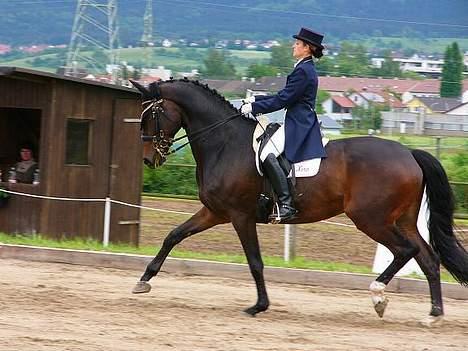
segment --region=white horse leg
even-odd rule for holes
[[[370,285],[369,289],[371,292],[371,296],[374,307],[375,310],[380,318],[382,318],[389,300],[388,299],[384,294],[384,291],[386,287],[386,284],[377,281],[373,281]]]

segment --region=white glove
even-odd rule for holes
[[[250,104],[254,102],[255,102],[255,96],[253,95],[249,97],[242,100],[243,103],[246,104]]]
[[[245,116],[246,116],[252,112],[252,104],[250,103],[246,103],[241,106],[241,113]]]
[[[244,104],[242,105],[240,110],[243,117],[257,121],[257,119],[251,114],[252,110],[252,106],[249,102],[249,104]]]

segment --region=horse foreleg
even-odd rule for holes
[[[269,302],[264,279],[263,269],[264,267],[259,246],[255,218],[242,214],[240,215],[236,215],[234,220],[232,222],[241,242],[244,251],[249,265],[250,270],[256,284],[258,300],[255,305],[244,310],[249,315],[254,316],[258,313],[267,310],[269,306]]]
[[[195,234],[222,223],[226,223],[227,221],[215,215],[208,208],[204,207],[188,220],[170,232],[165,239],[160,250],[153,260],[148,265],[145,272],[133,290],[132,293],[148,293],[151,289],[151,285],[147,282],[159,272],[162,265],[172,249],[176,245],[185,239]]]

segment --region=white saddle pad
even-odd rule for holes
[[[318,173],[320,166],[321,162],[321,158],[312,159],[303,161],[294,164],[295,177],[309,177],[314,176]],[[264,176],[260,168],[258,153],[259,149],[259,144],[256,139],[262,134],[263,134],[269,122],[268,118],[263,115],[258,118],[259,122],[253,134],[253,140],[252,145],[255,155],[256,167],[259,175]],[[327,144],[329,140],[326,138],[321,139],[324,147]],[[293,176],[291,171],[288,176],[289,177]]]

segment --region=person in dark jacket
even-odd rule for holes
[[[297,60],[293,72],[287,76],[286,86],[275,95],[251,97],[245,100],[245,104],[241,106],[241,111],[245,117],[255,119],[258,114],[270,113],[284,108],[287,110],[284,123],[272,137],[260,156],[263,168],[277,195],[279,204],[278,216],[272,216],[271,219],[289,220],[293,218],[297,211],[294,207],[286,176],[278,161],[277,157],[284,152],[285,156],[291,163],[295,163],[314,158],[327,157],[322,144],[320,126],[315,110],[316,97],[318,88],[318,77],[315,67],[313,57],[318,58],[322,57],[324,48],[322,44],[323,35],[306,28],[301,28],[298,34],[292,37],[296,39],[293,46],[293,55]]]

